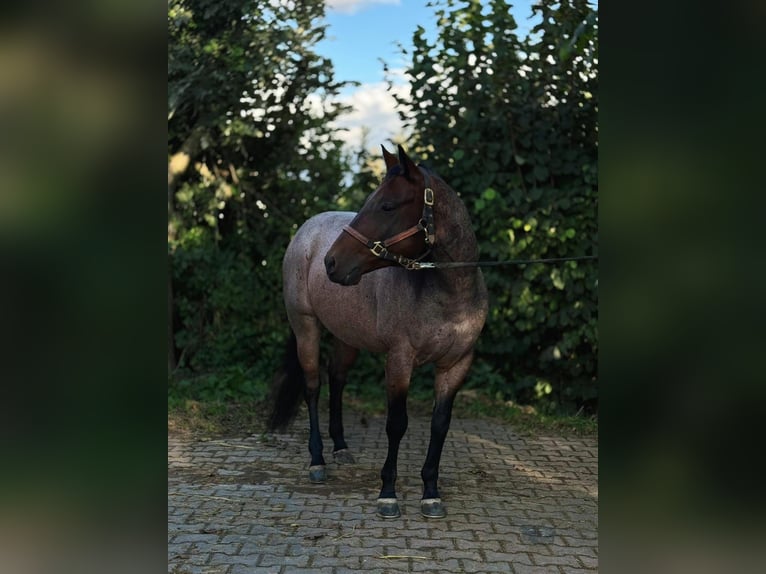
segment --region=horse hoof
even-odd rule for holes
[[[309,480],[311,483],[318,484],[326,482],[327,478],[326,470],[324,465],[318,465],[309,467]]]
[[[342,449],[333,452],[334,459],[336,463],[341,464],[353,464],[356,462],[354,457],[348,449]]]
[[[400,517],[401,515],[400,509],[396,498],[379,498],[377,501],[377,515],[382,518],[387,519],[394,519]]]
[[[423,517],[430,519],[440,519],[446,517],[446,510],[440,498],[434,498],[430,499],[425,499],[421,500],[421,513]]]

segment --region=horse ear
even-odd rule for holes
[[[419,173],[416,165],[407,155],[404,149],[401,145],[398,145],[398,150],[399,162],[402,167],[405,176],[409,176]]]
[[[385,146],[381,144],[381,148],[383,153],[384,160],[386,165],[386,169],[389,170],[395,166],[398,165],[398,161],[395,155],[391,154],[385,147]]]

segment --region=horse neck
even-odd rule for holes
[[[433,261],[474,261],[478,259],[478,246],[467,209],[455,192],[444,182],[440,181],[435,191],[434,214],[436,238],[433,256]]]
[[[479,256],[478,244],[473,229],[468,211],[462,201],[452,189],[441,180],[437,180],[435,190],[434,213],[435,229],[436,233],[435,244],[432,254],[432,260],[437,262],[458,261],[477,261]],[[478,280],[478,272],[476,267],[469,267],[462,269],[452,269],[440,271],[439,274],[444,276],[444,283],[454,288],[460,289],[473,286]]]

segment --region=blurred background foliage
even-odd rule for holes
[[[168,362],[171,401],[183,396],[202,400],[262,396],[279,364],[288,328],[281,297],[281,258],[293,232],[309,216],[328,209],[356,209],[380,181],[382,161],[362,148],[348,152],[331,123],[345,110],[333,102],[344,84],[334,81],[332,63],[315,52],[316,43],[325,35],[323,2],[278,3],[256,0],[170,0],[168,7]],[[414,51],[406,55],[410,96],[398,96],[399,113],[411,136],[401,144],[438,172],[462,197],[472,214],[483,260],[597,255],[598,29],[596,12],[583,0],[556,2],[545,0],[532,7],[542,20],[528,36],[520,37],[506,1],[432,2],[438,23],[434,41],[421,26],[413,26]],[[589,261],[485,269],[492,304],[468,384],[500,398],[533,405],[547,413],[597,412],[597,264]],[[363,353],[355,369],[351,392],[383,378],[382,358]],[[430,368],[417,370],[413,388],[430,391]]]

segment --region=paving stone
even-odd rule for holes
[[[553,567],[554,566],[561,566],[576,567],[580,565],[576,556],[568,555],[562,555],[558,556],[552,555],[542,555],[537,553],[532,556],[536,565]]]
[[[553,573],[558,574],[560,571],[557,566],[552,568],[548,566],[531,566],[520,564],[512,564],[514,574],[549,574]]]
[[[429,439],[430,420],[412,415],[400,452],[397,492],[403,516],[395,520],[382,520],[374,514],[381,467],[386,454],[385,417],[369,417],[365,427],[350,410],[345,423],[347,440],[358,461],[353,465],[328,464],[328,482],[323,485],[308,484],[305,421],[299,421],[285,433],[256,438],[233,438],[205,441],[168,437],[168,572],[180,574],[324,574],[417,572],[421,573],[506,572],[518,574],[591,572],[598,569],[598,479],[597,440],[590,438],[550,436],[532,437],[517,435],[512,428],[487,421],[453,418],[440,468],[440,491],[449,515],[442,521],[430,521],[420,516],[419,501],[422,494],[420,475]],[[331,462],[331,441],[325,436],[325,458]]]
[[[260,567],[256,567],[248,565],[233,565],[230,570],[229,574],[282,574],[283,566]]]

